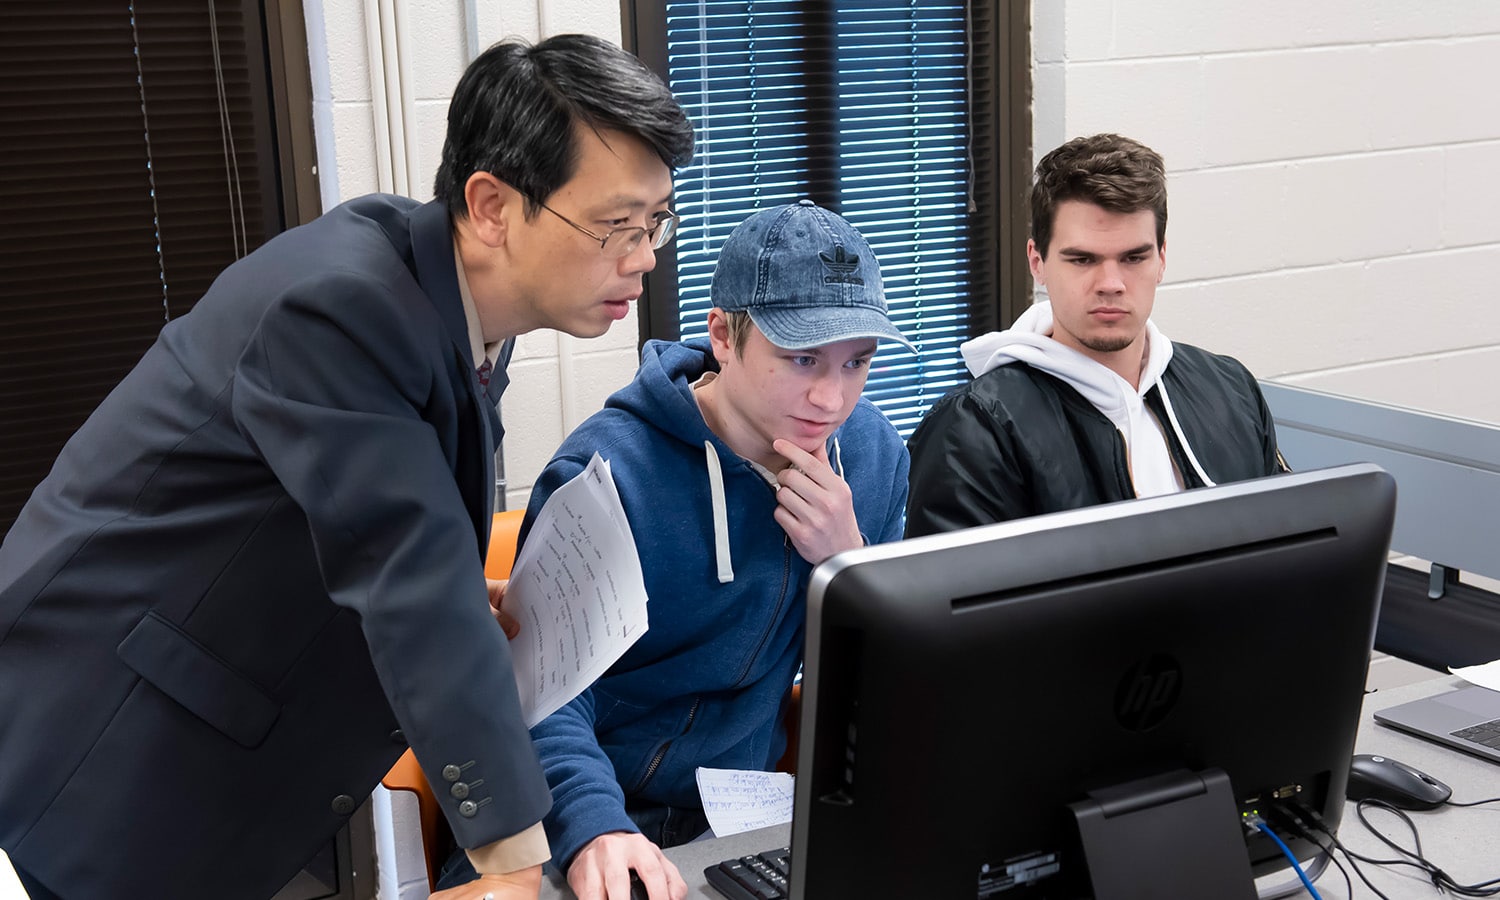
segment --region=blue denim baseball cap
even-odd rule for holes
[[[784,349],[804,349],[857,338],[888,339],[916,349],[890,321],[877,259],[863,236],[842,217],[805,200],[756,212],[734,229],[721,248],[709,291],[713,305],[727,311],[745,311],[769,342]]]

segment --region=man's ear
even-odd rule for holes
[[[1166,261],[1166,252],[1165,241],[1163,240],[1159,249],[1160,258],[1160,263],[1158,271],[1157,284],[1161,283],[1164,277]]]
[[[466,182],[464,192],[470,226],[475,237],[487,246],[499,247],[505,244],[516,216],[523,214],[524,200],[514,188],[489,172],[474,172]]]
[[[1028,239],[1026,251],[1028,259],[1029,270],[1037,284],[1045,286],[1044,259],[1038,250],[1034,239]]]
[[[733,354],[733,348],[730,341],[727,319],[722,309],[715,307],[711,307],[708,312],[707,325],[712,351],[721,368]]]

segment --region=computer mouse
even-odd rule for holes
[[[650,900],[648,890],[635,870],[631,868],[630,873],[630,900]]]
[[[1365,754],[1356,754],[1352,759],[1346,794],[1349,800],[1375,799],[1384,801],[1398,808],[1408,810],[1426,810],[1438,807],[1448,800],[1452,792],[1450,787],[1416,768],[1385,756]]]

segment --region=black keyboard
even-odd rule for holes
[[[1482,723],[1450,733],[1454,736],[1494,749],[1500,749],[1500,719]]]
[[[711,885],[730,900],[785,900],[788,896],[788,884],[790,861],[790,848],[779,848],[754,855],[727,860],[705,869],[705,876]]]

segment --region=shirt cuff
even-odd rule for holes
[[[472,865],[479,874],[505,874],[540,865],[551,859],[550,847],[541,822],[537,823],[516,835],[465,851]]]

